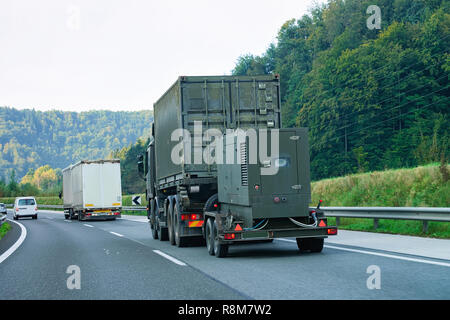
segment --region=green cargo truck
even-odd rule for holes
[[[278,75],[257,76],[198,76],[180,77],[154,105],[154,120],[147,152],[139,158],[138,169],[146,180],[147,213],[153,238],[182,247],[188,245],[195,239],[203,239],[210,254],[220,258],[227,255],[229,245],[239,242],[257,240],[271,241],[278,237],[295,237],[300,251],[321,252],[325,237],[337,234],[337,227],[327,225],[327,220],[320,208],[320,203],[315,210],[309,210],[310,196],[309,148],[307,128],[281,128],[280,84]]]

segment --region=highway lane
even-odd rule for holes
[[[242,299],[247,297],[191,268],[178,265],[162,257],[143,245],[131,240],[94,228],[87,227],[77,221],[67,222],[61,214],[40,213],[38,220],[24,219],[18,221],[27,228],[27,238],[17,250],[0,265],[1,289],[2,299]],[[67,279],[72,275],[65,272],[70,265],[79,266],[81,273],[81,289],[68,290]]]
[[[50,298],[75,298],[84,297],[90,299],[115,298],[222,299],[246,298],[265,299],[449,299],[450,261],[420,257],[395,253],[395,257],[412,258],[422,261],[441,262],[447,265],[437,265],[357,252],[361,248],[333,244],[319,254],[300,254],[292,239],[276,240],[272,243],[248,244],[230,247],[229,257],[221,259],[209,256],[204,247],[177,248],[166,242],[151,239],[148,224],[121,219],[114,221],[65,222],[62,213],[41,213],[38,220],[22,221],[29,231],[29,237],[18,251],[0,265],[0,274],[6,272],[7,289],[18,297],[29,298],[44,290]],[[67,291],[65,268],[70,264],[78,264],[82,271],[82,290]],[[368,266],[377,266],[381,273],[381,289],[367,289]],[[53,285],[47,287],[41,284],[28,295],[26,288],[36,276],[50,280]],[[152,251],[158,250],[175,258],[186,266],[181,266]],[[25,281],[13,271],[21,267],[29,274]],[[363,248],[366,253],[385,254],[390,252]],[[51,261],[47,271],[44,259]]]

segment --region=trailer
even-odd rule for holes
[[[328,224],[319,204],[315,210],[309,210],[310,196],[309,149],[307,128],[281,128],[280,80],[278,75],[257,76],[210,76],[180,77],[154,105],[154,121],[147,151],[138,161],[138,168],[146,182],[147,211],[152,237],[182,247],[193,243],[194,239],[202,239],[211,255],[222,257],[227,255],[229,245],[242,241],[263,240],[271,241],[278,237],[295,237],[300,251],[320,252],[323,247],[323,239],[337,233],[337,228]]]
[[[65,219],[92,220],[113,220],[121,216],[122,202],[121,183],[120,160],[97,160],[93,161],[85,160],[81,161],[62,170],[63,176],[63,203]]]

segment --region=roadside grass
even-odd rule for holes
[[[6,222],[2,224],[0,228],[0,240],[4,237],[9,230],[11,230],[12,227],[11,226],[9,223]]]
[[[409,169],[399,169],[373,172],[349,175],[344,177],[333,178],[318,181],[311,184],[312,204],[316,205],[320,199],[323,200],[323,206],[371,206],[394,207],[450,207],[450,180],[445,181],[445,179],[440,171],[439,164],[436,163]],[[450,166],[447,164],[447,170],[450,171]]]
[[[450,181],[445,179],[439,168],[439,163],[409,169],[400,169],[358,174],[318,181],[311,184],[312,196],[312,206],[317,205],[319,198],[323,200],[322,206],[352,206],[369,207],[373,206],[394,207],[450,207]],[[442,222],[428,222],[428,233],[423,233],[423,221],[395,220],[379,219],[378,227],[375,231],[373,219],[341,218],[339,228],[349,230],[409,235],[450,239],[450,223]],[[329,224],[335,225],[335,218],[329,217]],[[446,165],[449,171],[450,166]]]

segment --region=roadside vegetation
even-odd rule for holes
[[[367,206],[400,207],[450,207],[450,185],[449,176],[450,166],[445,164],[432,164],[410,169],[402,169],[381,171],[350,175],[344,177],[321,180],[312,183],[312,193],[313,205],[317,205],[319,198],[323,200],[322,206]],[[372,219],[341,218],[339,226],[341,229],[388,233],[443,238],[450,239],[450,223],[438,222],[429,222],[427,234],[422,231],[422,221],[390,220],[381,219],[378,223],[378,228],[374,230],[374,223]],[[335,218],[329,218],[329,224],[335,224]]]
[[[7,222],[3,223],[0,227],[0,240],[4,237],[9,230],[11,230],[11,225],[8,223]]]

